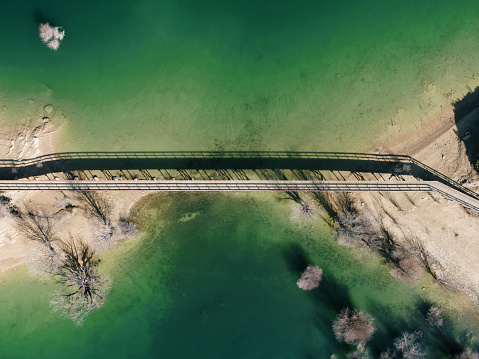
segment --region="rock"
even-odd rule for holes
[[[53,112],[53,106],[51,105],[47,105],[44,107],[44,111],[49,114]]]

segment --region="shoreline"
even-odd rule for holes
[[[472,227],[470,221],[479,226],[479,219],[466,213],[462,207],[445,199],[420,193],[409,196],[394,193],[387,196],[373,193],[363,193],[356,196],[366,208],[382,221],[388,230],[398,235],[399,240],[405,240],[405,231],[420,239],[440,262],[444,276],[462,277],[466,288],[470,287],[472,292],[479,292],[479,275],[474,274],[479,271],[479,265],[474,265],[472,252],[479,255],[479,251],[473,251],[474,231],[468,233],[465,229]],[[475,110],[455,124],[453,106],[449,106],[437,112],[433,119],[419,129],[385,142],[377,148],[376,152],[410,155],[456,180],[469,179],[465,186],[479,186],[476,175],[474,176],[463,147],[461,138],[479,117],[479,110]],[[0,131],[0,151],[8,158],[25,158],[54,152],[54,143],[59,129],[63,127],[64,121],[56,129],[50,119],[42,118],[36,126],[24,127],[18,131]],[[26,262],[27,256],[32,247],[15,228],[14,220],[5,215],[0,221],[3,226],[3,239],[0,243],[2,250],[0,258],[0,274]],[[44,192],[27,192],[13,191],[7,193],[14,203],[29,202],[35,197],[35,203],[40,204],[53,212],[59,209],[55,204],[65,198],[63,193],[59,194]],[[119,193],[112,191],[107,196],[113,205],[113,211],[115,216],[128,212],[140,199],[149,193],[133,191]],[[84,215],[76,207],[68,216],[69,230],[75,232],[89,227]],[[440,230],[428,227],[436,225],[437,218],[454,218],[453,222],[447,229],[442,225]],[[456,238],[455,243],[461,243],[462,250],[455,245],[451,248],[446,240],[438,241],[430,237],[433,232],[435,237]],[[466,270],[468,266],[474,270]]]

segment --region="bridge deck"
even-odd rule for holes
[[[0,184],[0,190],[116,190],[169,191],[305,191],[316,192],[323,191],[344,192],[367,191],[398,191],[435,192],[455,201],[468,208],[479,211],[479,200],[437,181],[391,181],[387,182],[375,181],[268,181],[257,181],[247,180],[243,181],[213,180],[206,181],[192,180],[179,180],[175,181],[165,180],[92,181],[67,181],[63,180],[51,181],[34,181],[16,180],[10,181],[2,180]]]
[[[0,190],[145,190],[168,191],[426,191],[432,191],[440,194],[465,206],[479,211],[479,194],[411,157],[403,155],[358,153],[306,152],[207,151],[191,152],[86,152],[56,153],[29,159],[0,159]],[[113,170],[131,170],[147,171],[151,169],[164,170],[169,176],[162,176],[167,180],[153,180],[155,176],[145,175],[145,180],[107,181],[25,180],[25,178],[36,178],[53,173],[62,173],[70,176],[77,171],[100,171],[107,174]],[[365,181],[363,176],[356,176],[360,181],[340,181],[324,181],[324,176],[318,176],[316,171],[348,171],[352,173],[388,173],[392,176],[404,176],[418,180],[396,181],[382,181]],[[253,172],[269,169],[273,172],[274,176],[258,176],[260,180],[255,180],[244,173],[236,180],[222,172],[229,169],[236,171],[249,170]],[[207,175],[208,181],[201,175],[200,170],[216,170],[223,180],[216,180]],[[187,173],[183,176],[182,171],[196,170],[204,180],[189,180],[194,178]],[[184,179],[175,181],[166,169],[175,169]],[[294,171],[295,177],[291,180],[286,177],[284,170]]]

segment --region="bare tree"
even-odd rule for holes
[[[333,331],[337,340],[340,342],[344,342],[348,344],[363,345],[369,340],[375,331],[374,318],[365,312],[356,309],[345,308],[341,312],[337,319],[333,323]]]
[[[356,350],[347,354],[347,358],[350,359],[369,359],[370,357],[369,352],[367,349],[360,345]]]
[[[443,324],[443,319],[442,312],[438,307],[432,306],[431,306],[428,311],[426,315],[426,322],[430,325],[434,327],[441,327]]]
[[[395,358],[395,356],[391,348],[380,354],[379,359],[391,359]]]
[[[24,204],[22,209],[18,211],[18,216],[16,217],[19,230],[29,239],[42,244],[55,254],[55,250],[52,243],[55,239],[54,228],[54,219],[45,212],[40,210],[36,211],[28,205]]]
[[[109,214],[111,210],[111,205],[108,200],[103,197],[100,193],[94,191],[90,191],[78,190],[75,194],[76,199],[83,204],[83,206],[88,215],[98,220],[108,226],[111,222],[110,219]]]
[[[393,266],[391,273],[394,277],[398,279],[402,279],[406,280],[410,282],[415,282],[421,278],[424,273],[423,267],[420,261],[415,257],[408,254],[404,254],[400,252],[401,254],[398,263]]]
[[[479,359],[479,353],[475,352],[474,352],[469,348],[468,348],[463,352],[455,356],[455,359]]]
[[[304,290],[311,290],[319,286],[322,279],[323,270],[317,266],[309,265],[304,271],[301,276],[297,283],[298,287]]]
[[[319,214],[317,206],[308,199],[301,199],[301,200],[290,205],[291,213],[290,218],[293,222],[300,223],[311,222],[318,218]]]
[[[60,27],[54,27],[47,23],[41,23],[39,26],[39,35],[42,41],[51,49],[56,51],[60,45],[61,39],[62,41],[65,35],[65,31]]]
[[[344,212],[340,212],[336,220],[337,227],[335,231],[337,237],[340,244],[352,247],[368,247],[374,249],[378,249],[382,240],[378,231],[369,217],[364,213]]]
[[[120,216],[119,227],[120,236],[123,238],[130,238],[134,237],[138,235],[138,231],[135,224],[130,220],[128,216]]]
[[[435,263],[429,253],[425,252],[423,247],[412,246],[412,249],[406,248],[398,244],[379,218],[372,217],[362,210],[358,210],[352,197],[346,193],[335,193],[334,195],[328,194],[316,194],[315,198],[333,220],[333,227],[335,227],[335,233],[339,243],[347,246],[359,248],[366,248],[374,251],[381,255],[392,267],[391,274],[397,278],[409,280],[413,282],[417,280],[423,273],[423,267],[437,277],[434,271],[434,267]]]
[[[115,229],[110,218],[111,205],[107,199],[103,197],[99,192],[78,190],[75,194],[76,199],[82,204],[84,209],[89,216],[94,219],[94,227],[93,238],[95,241],[99,250],[108,249],[112,247],[117,239],[114,233]]]
[[[99,262],[95,255],[94,251],[84,241],[80,240],[75,241],[70,236],[69,240],[58,242],[61,250],[62,256],[58,270],[54,274],[57,278],[59,283],[62,287],[61,291],[56,292],[54,298],[50,303],[52,307],[53,311],[61,311],[64,318],[69,318],[74,321],[77,325],[81,325],[84,319],[89,312],[101,306],[109,289],[109,281],[98,271],[97,266]]]
[[[400,337],[396,338],[394,341],[394,346],[402,356],[402,358],[407,359],[420,359],[425,358],[425,354],[419,342],[422,336],[422,332],[403,332]]]

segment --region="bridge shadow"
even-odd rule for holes
[[[0,160],[0,179],[10,179],[44,175],[50,173],[84,171],[170,170],[211,170],[224,171],[233,170],[237,171],[246,170],[257,171],[259,176],[277,177],[274,179],[286,179],[280,170],[303,171],[340,171],[395,174],[404,173],[420,176],[426,175],[425,171],[415,167],[404,172],[404,165],[407,161],[407,156],[377,155],[358,153],[351,154],[343,153],[313,152],[217,152],[99,152],[63,153],[48,155],[26,160]],[[265,170],[271,170],[268,174]]]
[[[472,114],[479,106],[479,87],[474,88],[476,89],[470,91],[464,98],[454,103],[454,117],[457,129],[457,134],[464,144],[466,150],[466,154],[472,166],[477,170],[477,163],[479,155],[479,113]],[[462,121],[468,116],[474,116],[473,121]]]
[[[324,180],[321,171],[329,171],[336,175],[336,180],[344,180],[340,172],[349,172],[354,174],[357,180],[363,180],[361,173],[370,173],[385,179],[382,174],[393,176],[409,175],[421,180],[438,181],[476,198],[478,195],[429,167],[408,156],[384,154],[316,152],[269,152],[249,151],[239,152],[217,151],[192,151],[188,152],[77,152],[52,154],[24,160],[0,160],[0,180],[11,180],[57,173],[66,173],[96,171],[102,171],[107,174],[116,171],[127,174],[132,170],[141,171],[145,178],[152,178],[148,171],[159,171],[167,180],[173,177],[169,172],[173,170],[180,174],[182,179],[192,179],[191,171],[196,171],[204,179],[211,179],[205,171],[215,171],[221,179],[249,180],[249,174],[255,174],[258,178],[268,180]]]

